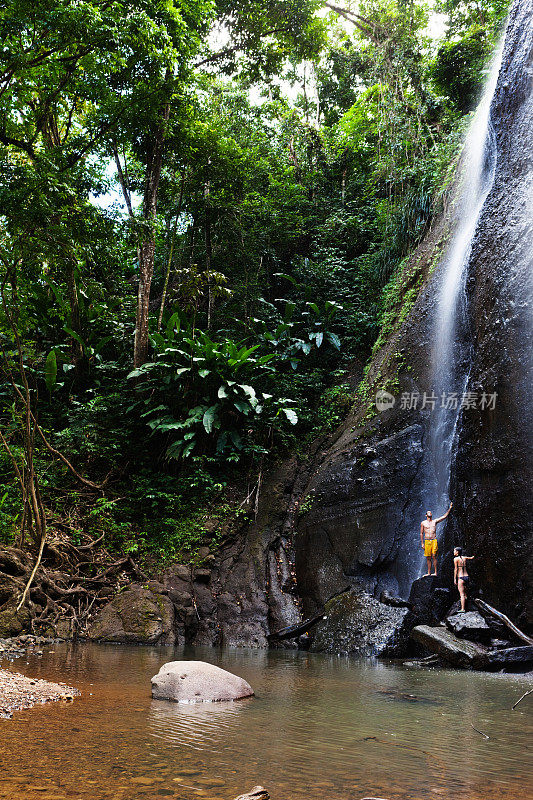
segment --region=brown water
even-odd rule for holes
[[[424,671],[387,664],[300,653],[198,649],[184,653],[170,648],[82,645],[57,645],[43,655],[1,665],[32,676],[67,682],[83,692],[74,702],[55,703],[16,713],[12,720],[0,720],[0,800],[195,800],[228,800],[260,783],[269,789],[273,800],[350,800],[373,796],[395,800],[424,799],[523,800],[531,797],[531,745],[533,696],[525,699],[514,712],[510,707],[532,683],[526,678],[451,671]],[[150,679],[164,662],[183,657],[207,660],[243,676],[254,687],[257,697],[236,703],[190,706],[151,700]],[[472,729],[471,724],[491,737],[487,740]]]

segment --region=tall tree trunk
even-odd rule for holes
[[[155,228],[157,209],[157,199],[161,172],[164,143],[170,111],[170,103],[167,101],[163,109],[161,122],[153,138],[147,163],[143,201],[143,220],[149,224],[149,230],[141,244],[139,252],[139,278],[134,346],[134,367],[138,368],[147,361],[149,346],[149,308],[151,284],[153,275],[155,258]]]
[[[171,236],[170,247],[164,284],[162,293],[160,309],[157,327],[157,331],[159,332],[161,328],[168,286],[174,251],[177,227],[182,207],[186,170],[184,170],[181,180],[179,200]]]
[[[210,182],[209,167],[211,162],[209,159],[208,164],[207,180],[205,187],[205,238],[206,266],[208,293],[207,326],[207,331],[211,330],[214,300],[213,294],[212,269],[212,247],[211,224],[210,191]]]

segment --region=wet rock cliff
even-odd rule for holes
[[[476,555],[477,577],[489,600],[500,606],[525,625],[533,622],[531,575],[533,500],[533,350],[532,345],[533,321],[533,2],[522,0],[511,11],[503,56],[503,64],[492,107],[498,154],[494,184],[483,209],[471,258],[468,287],[473,356],[468,389],[474,392],[485,391],[498,393],[495,408],[487,413],[477,409],[461,417],[452,474],[452,490],[458,505],[458,514],[453,523],[453,533]]]
[[[469,326],[460,334],[468,339],[464,349],[470,361],[467,391],[497,393],[495,408],[477,406],[460,412],[452,455],[450,495],[456,504],[442,539],[443,568],[450,582],[450,548],[459,543],[476,556],[475,579],[487,598],[525,623],[532,623],[530,568],[527,563],[531,551],[532,439],[531,364],[533,246],[533,96],[532,92],[533,2],[520,0],[511,8],[501,67],[491,109],[497,154],[494,182],[477,226],[468,266],[467,290]],[[377,596],[383,588],[407,596],[410,583],[421,568],[419,525],[427,507],[440,514],[446,509],[434,508],[427,447],[431,407],[421,408],[425,391],[431,397],[431,364],[432,311],[442,272],[440,255],[454,233],[453,202],[449,213],[431,233],[404,270],[402,293],[407,294],[411,277],[421,271],[424,283],[413,309],[374,360],[365,383],[370,400],[379,387],[389,388],[397,400],[392,408],[373,415],[372,403],[357,405],[310,478],[305,493],[313,505],[300,522],[295,544],[298,585],[306,611],[311,611],[347,582],[360,585]],[[409,408],[405,398],[412,393],[420,396],[417,409]]]

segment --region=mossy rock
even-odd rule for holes
[[[166,595],[157,594],[137,584],[133,584],[100,610],[88,629],[88,638],[96,641],[141,643],[148,644],[173,644],[175,640],[174,625],[174,606]]]
[[[0,638],[7,638],[12,636],[16,636],[24,632],[29,630],[31,619],[29,611],[26,607],[22,607],[18,612],[15,605],[9,605],[0,610]]]

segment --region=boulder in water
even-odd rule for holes
[[[158,594],[137,584],[132,584],[129,588],[121,592],[110,602],[99,611],[89,627],[88,639],[111,642],[127,642],[149,644],[174,644],[176,639],[174,628],[174,606],[166,595]]]
[[[310,650],[322,652],[341,652],[361,656],[400,655],[407,637],[404,622],[409,612],[406,608],[397,608],[385,605],[364,591],[353,591],[341,595],[326,604],[326,618],[317,625],[316,632]]]
[[[236,800],[269,800],[270,795],[264,787],[256,786],[249,792],[234,799]]]
[[[520,646],[491,651],[488,655],[488,669],[503,669],[507,671],[524,671],[531,668],[533,664],[533,646]]]
[[[415,626],[411,633],[411,638],[431,652],[440,656],[446,661],[458,667],[478,669],[485,669],[488,665],[488,650],[481,645],[468,641],[459,639],[450,631],[443,627],[432,627],[425,625]]]
[[[193,703],[231,701],[246,698],[254,695],[253,689],[245,680],[212,664],[200,661],[172,661],[163,665],[158,673],[152,679],[152,698],[157,699],[169,700],[180,703]]]

